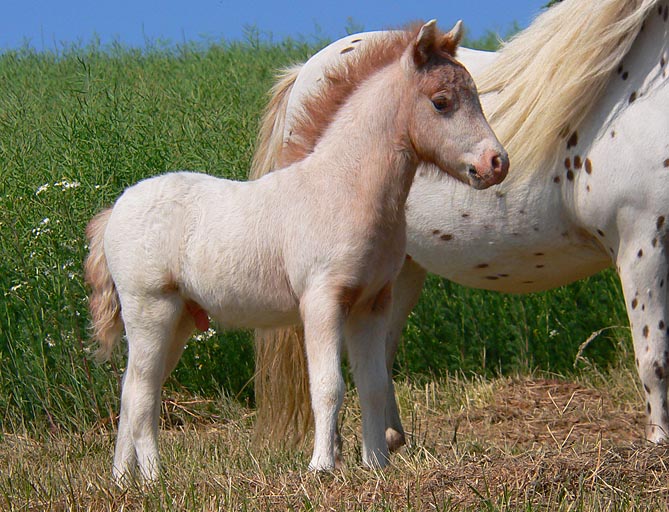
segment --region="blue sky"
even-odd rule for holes
[[[351,18],[357,27],[369,30],[395,27],[412,20],[437,18],[442,28],[449,28],[458,19],[463,19],[471,37],[480,37],[488,28],[505,34],[514,21],[526,27],[548,0],[439,0],[407,1],[385,0],[311,0],[276,1],[262,0],[45,0],[5,0],[0,18],[0,51],[21,47],[26,41],[37,50],[61,49],[64,44],[89,42],[96,33],[104,44],[118,41],[125,45],[144,47],[146,41],[168,40],[173,42],[212,40],[239,40],[244,38],[245,28],[255,26],[266,37],[270,35],[276,41],[288,36],[304,38],[308,41],[317,38],[335,39],[345,34]]]

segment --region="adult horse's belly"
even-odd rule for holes
[[[411,189],[407,204],[407,253],[420,265],[429,271],[466,286],[505,292],[524,293],[549,289],[589,276],[611,265],[611,260],[596,239],[585,231],[572,223],[557,203],[559,198],[549,193],[537,195],[533,186],[511,188],[497,187],[482,191],[476,191],[452,179],[419,172]]]

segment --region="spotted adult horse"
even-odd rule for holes
[[[416,302],[428,271],[470,287],[506,292],[523,293],[550,289],[582,278],[614,265],[621,280],[633,338],[637,369],[645,392],[648,421],[645,434],[651,442],[666,441],[669,436],[667,389],[669,373],[669,315],[667,289],[669,262],[669,92],[667,81],[669,31],[667,0],[565,0],[539,15],[532,24],[495,54],[460,48],[458,54],[479,85],[483,107],[509,153],[514,171],[504,184],[478,194],[454,181],[441,178],[429,165],[420,168],[407,201],[408,255],[395,289],[391,332],[387,341],[387,366],[391,369],[403,325]],[[351,35],[328,46],[300,67],[291,68],[277,83],[263,123],[253,176],[258,177],[286,160],[283,145],[297,135],[293,119],[308,95],[322,86],[322,77],[331,64],[363,54],[369,42],[389,36],[387,31]],[[309,425],[308,411],[301,402],[286,402],[285,385],[308,387],[297,378],[302,362],[298,331],[276,331],[257,334],[257,380],[260,427],[282,436],[289,424]],[[386,406],[386,439],[392,450],[405,442],[391,381]],[[283,342],[283,352],[266,353],[267,338]]]

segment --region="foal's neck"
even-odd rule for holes
[[[403,221],[405,203],[419,162],[408,136],[409,119],[408,101],[402,101],[409,93],[408,82],[398,63],[379,71],[356,90],[342,108],[311,155],[325,173],[353,194],[357,208],[364,208],[369,216],[384,222]]]

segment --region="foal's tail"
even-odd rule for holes
[[[303,334],[300,328],[255,330],[255,349],[256,359],[255,394],[257,411],[256,432],[257,437],[281,444],[290,432],[294,443],[302,439],[311,426],[312,418],[310,403],[308,377],[303,345]],[[250,179],[256,179],[290,162],[282,161],[281,156],[283,145],[287,103],[301,67],[298,65],[287,69],[281,74],[270,92],[271,96],[263,117],[250,174]]]
[[[86,229],[86,235],[89,245],[89,253],[84,264],[85,274],[85,280],[91,289],[89,300],[89,307],[92,320],[93,336],[99,343],[99,347],[96,352],[96,358],[100,361],[108,360],[115,345],[120,338],[123,327],[123,323],[120,315],[121,307],[115,284],[109,271],[103,245],[103,237],[112,209],[108,208],[97,214],[89,223]]]

